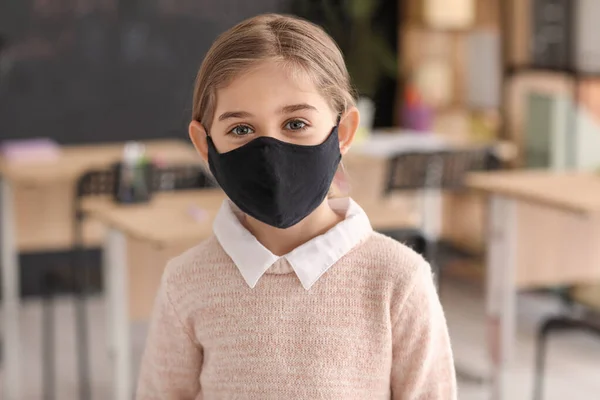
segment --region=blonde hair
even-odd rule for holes
[[[351,86],[348,72],[340,49],[330,36],[320,27],[310,22],[295,17],[276,14],[267,14],[254,17],[241,22],[218,37],[207,53],[197,75],[194,93],[192,119],[198,121],[209,131],[214,115],[217,90],[228,85],[232,80],[247,72],[259,63],[270,60],[281,63],[283,68],[288,68],[292,74],[304,73],[310,78],[321,93],[329,102],[332,109],[340,115],[355,104],[354,91]]]

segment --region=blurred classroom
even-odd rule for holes
[[[73,399],[132,399],[149,315],[165,262],[211,234],[211,222],[224,196],[209,177],[187,137],[195,75],[206,51],[217,35],[243,19],[265,12],[294,13],[322,25],[340,45],[358,94],[362,122],[357,143],[344,160],[351,194],[368,214],[375,229],[401,240],[424,254],[433,266],[451,334],[461,400],[598,399],[600,384],[600,35],[600,0],[9,0],[0,2],[0,190],[1,252],[0,389],[4,400]],[[133,194],[124,184],[128,167],[135,164],[142,188]]]

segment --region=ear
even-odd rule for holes
[[[205,162],[208,162],[208,155],[207,134],[205,129],[200,122],[196,121],[192,121],[189,126],[189,135],[192,142],[197,151]]]
[[[338,134],[340,146],[340,153],[343,155],[347,153],[351,146],[354,140],[357,131],[359,127],[360,120],[360,116],[357,107],[351,107],[341,116],[338,129]]]

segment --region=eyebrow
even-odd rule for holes
[[[299,104],[287,105],[281,108],[279,111],[280,114],[287,114],[303,110],[319,111],[315,107],[310,105],[306,103],[301,103]],[[253,114],[243,111],[228,111],[230,112],[225,112],[218,117],[218,121],[223,121],[229,119],[237,119],[253,117]]]
[[[299,104],[289,105],[285,106],[280,109],[279,113],[284,114],[292,113],[298,111],[305,110],[318,111],[315,107],[310,105],[306,103],[301,103]]]
[[[227,120],[225,119],[244,118],[248,118],[253,116],[252,114],[244,111],[233,111],[229,112],[226,112],[220,115],[218,119],[220,121]]]

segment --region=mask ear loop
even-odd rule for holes
[[[339,190],[342,197],[347,197],[350,195],[351,187],[348,177],[348,174],[342,159],[339,165],[337,170],[334,176],[334,180],[333,180],[335,188]],[[339,127],[341,120],[341,114],[338,114],[336,122],[336,128]]]
[[[205,170],[207,177],[211,182],[213,186],[214,187],[216,188],[221,187],[220,186],[216,178],[210,169],[209,165],[210,165],[208,160],[206,163]],[[209,133],[208,129],[205,128],[205,131],[207,143],[210,148],[210,145],[214,146],[214,143],[212,143],[212,138],[210,134]]]

